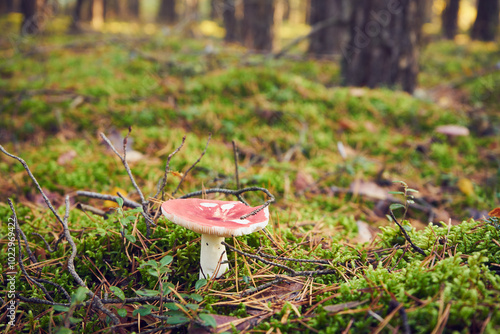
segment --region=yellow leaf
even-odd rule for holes
[[[458,187],[460,191],[464,194],[468,196],[470,196],[474,195],[474,190],[472,182],[469,179],[465,178],[460,178],[457,184]]]
[[[121,195],[126,196],[127,193],[128,192],[118,187],[114,187],[111,191],[110,195],[113,195],[117,196],[118,191]],[[103,205],[105,206],[103,207],[109,208],[118,207],[118,205],[116,202],[112,201],[105,201]]]

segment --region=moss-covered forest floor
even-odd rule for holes
[[[46,292],[15,267],[16,292],[24,298],[17,306],[15,326],[7,326],[7,293],[0,314],[0,330],[38,333],[151,332],[194,332],[315,333],[416,332],[427,333],[495,333],[500,331],[500,223],[487,213],[500,205],[500,52],[498,44],[433,41],[422,50],[420,84],[414,95],[391,90],[341,87],[339,60],[306,58],[293,54],[276,60],[212,39],[157,35],[147,36],[94,34],[72,35],[53,33],[29,38],[6,33],[0,40],[0,143],[6,151],[23,158],[61,216],[65,214],[64,197],[70,198],[68,230],[75,244],[76,254],[66,238],[55,244],[64,229],[49,210],[21,163],[0,152],[0,243],[3,251],[8,249],[11,211],[6,199],[11,198],[34,259],[29,260],[24,242],[22,246],[24,269]],[[232,140],[237,146],[239,187],[264,187],[277,198],[270,208],[271,220],[265,231],[225,241],[242,253],[227,248],[231,270],[218,280],[198,280],[199,236],[158,216],[148,239],[145,220],[138,209],[118,208],[116,203],[76,195],[79,190],[116,195],[117,191],[137,202],[141,200],[122,164],[98,134],[103,133],[120,149],[130,126],[127,153],[131,170],[154,215],[162,201],[152,199],[164,174],[167,157],[185,140],[185,144],[171,159],[164,199],[171,197],[182,177],[186,176],[174,197],[203,189],[218,188],[237,189]],[[437,126],[452,124],[466,127],[470,134],[456,137],[437,133]],[[1,251],[2,275],[0,289],[7,292],[8,253]],[[411,239],[425,254],[418,253],[388,216],[391,210]],[[67,268],[73,252],[75,270],[89,290],[80,286]],[[406,202],[401,184],[392,181],[404,181],[413,191],[414,203]],[[255,207],[267,199],[261,192],[244,197]],[[89,301],[100,298],[120,324]],[[200,162],[187,174],[187,170],[201,155],[211,133],[211,139]],[[232,199],[221,194],[206,194],[207,198]],[[36,231],[56,250],[51,253]],[[12,27],[8,20],[1,23],[5,32]],[[408,206],[408,212],[396,207],[395,202]],[[106,211],[105,217],[91,212]],[[93,208],[82,210],[82,203]]]

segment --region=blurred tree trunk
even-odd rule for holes
[[[311,35],[309,39],[310,42],[308,52],[317,55],[326,54],[330,54],[341,51],[341,45],[347,44],[349,40],[350,34],[349,30],[351,17],[354,9],[352,0],[311,0],[310,7],[310,22],[311,26],[333,19],[332,23],[328,23],[326,27]]]
[[[471,35],[473,39],[485,41],[494,41],[497,32],[499,23],[499,0],[478,0],[477,5],[477,16],[472,28]]]
[[[217,21],[221,19],[222,17],[223,5],[223,1],[221,0],[210,0],[210,16],[211,20]]]
[[[177,20],[178,18],[176,8],[176,0],[161,0],[157,20],[159,22],[169,24],[174,24]]]
[[[92,7],[92,26],[95,30],[99,30],[103,28],[102,27],[104,22],[104,0],[93,0]]]
[[[457,28],[458,16],[460,0],[446,0],[446,4],[441,16],[442,22],[442,29],[445,39],[454,39],[457,32]]]
[[[139,20],[140,18],[140,5],[139,0],[128,0],[128,12],[130,16],[131,19],[135,20]]]
[[[274,0],[243,0],[244,11],[243,26],[243,41],[245,46],[251,49],[262,51],[271,51],[273,47],[273,30],[274,8]]]
[[[342,76],[344,85],[376,87],[383,86],[392,87],[399,84],[406,92],[413,92],[417,82],[418,69],[419,47],[421,39],[421,30],[425,7],[421,0],[357,0],[351,22],[351,36],[349,44],[341,48],[344,56],[342,63]]]
[[[236,13],[235,0],[223,0],[222,14],[224,23],[224,26],[226,31],[224,39],[227,42],[235,42],[240,41],[240,23],[236,17]]]
[[[288,21],[290,18],[291,7],[290,0],[283,0],[284,4],[283,21]]]
[[[81,22],[83,19],[82,11],[85,0],[76,0],[75,6],[73,10],[72,17],[72,21],[70,26],[69,29],[70,32],[79,32],[82,30],[81,26]]]
[[[197,21],[199,17],[199,0],[185,0],[185,10],[184,17],[188,19],[189,20]]]
[[[39,31],[39,27],[37,14],[38,8],[37,0],[22,0],[20,6],[21,12],[23,15],[23,19],[21,27],[21,34],[34,34]]]

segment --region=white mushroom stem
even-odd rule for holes
[[[215,235],[202,234],[201,239],[201,249],[200,264],[201,268],[199,276],[200,279],[205,278],[213,277],[218,278],[224,274],[228,270],[229,266],[226,262],[227,262],[227,256],[225,246],[221,243],[224,241],[224,237],[214,236]]]

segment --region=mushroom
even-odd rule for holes
[[[224,274],[228,269],[226,249],[222,243],[225,237],[234,237],[249,234],[262,229],[268,224],[269,218],[269,212],[267,207],[253,214],[256,209],[238,201],[207,200],[195,198],[188,199],[175,199],[164,202],[161,206],[162,213],[168,219],[174,223],[201,234],[200,278],[214,277],[218,278]]]

